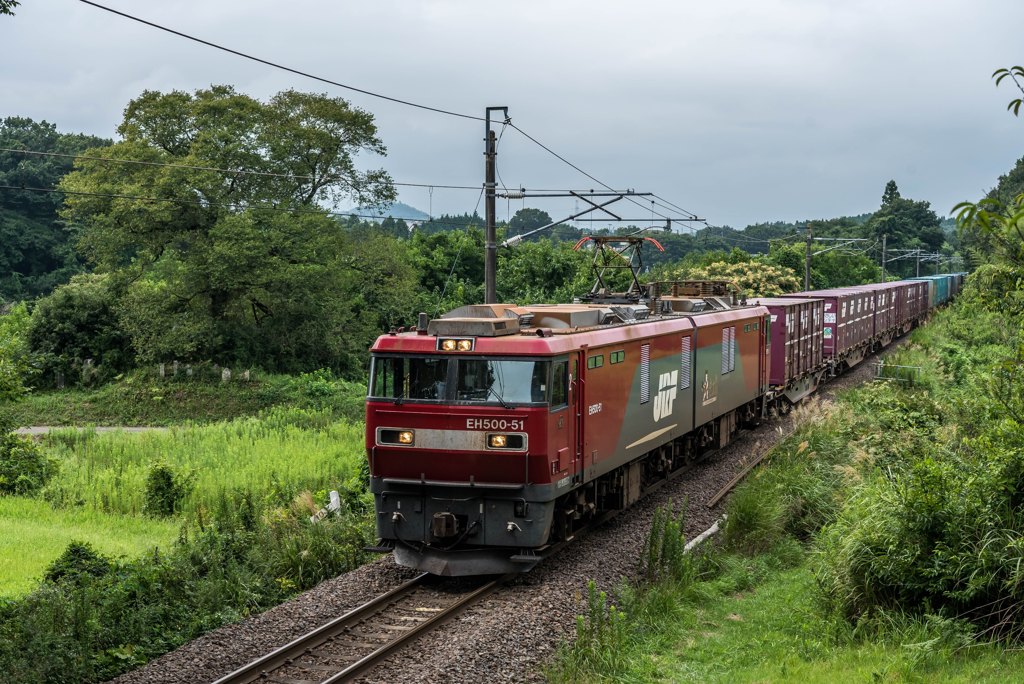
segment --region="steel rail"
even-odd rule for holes
[[[294,661],[304,656],[316,656],[315,650],[375,616],[385,614],[388,608],[423,585],[429,573],[423,573],[362,605],[217,680],[212,684],[248,684],[252,682],[275,682],[274,672],[284,667],[305,667]],[[432,617],[405,631],[353,663],[346,665],[338,665],[328,677],[315,680],[325,684],[347,681],[379,662],[391,653],[453,617],[462,610],[485,596],[507,580],[505,576],[494,580],[462,596],[456,601],[440,610]],[[282,678],[281,681],[300,681],[293,678]]]

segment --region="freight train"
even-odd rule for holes
[[[960,273],[743,301],[720,282],[650,283],[634,299],[592,298],[584,303],[519,306],[501,304],[464,306],[431,321],[423,313],[415,329],[384,334],[373,344],[366,414],[366,446],[380,551],[393,551],[397,563],[441,576],[524,572],[601,515],[632,506],[650,486],[687,466],[707,450],[727,445],[741,428],[755,425],[773,413],[785,413],[826,381],[913,328],[958,292],[965,276]]]

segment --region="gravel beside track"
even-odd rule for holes
[[[602,527],[577,540],[560,553],[475,606],[368,673],[364,682],[516,682],[544,680],[541,669],[562,641],[572,637],[588,580],[593,579],[603,589],[612,589],[634,573],[655,508],[673,502],[677,510],[687,501],[687,536],[692,538],[707,528],[722,514],[723,502],[710,511],[706,504],[748,461],[773,446],[794,428],[794,414],[742,434],[737,440]],[[212,681],[415,576],[413,571],[396,566],[389,556],[321,584],[289,602],[241,622],[217,629],[113,681],[119,684],[198,683]],[[828,402],[836,391],[872,379],[876,357],[871,357],[818,392],[819,401]],[[888,348],[901,346],[905,338]]]

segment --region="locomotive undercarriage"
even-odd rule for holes
[[[729,444],[741,428],[750,428],[758,425],[766,409],[762,399],[757,399],[706,424],[694,431],[670,441],[560,497],[555,506],[551,532],[551,541],[566,541],[597,519],[603,519],[606,515],[629,508],[646,494],[707,456],[711,452]]]

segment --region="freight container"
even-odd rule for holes
[[[844,362],[848,365],[852,365],[863,359],[873,335],[874,324],[871,306],[874,295],[870,292],[842,288],[797,293],[792,295],[783,295],[784,298],[821,298],[824,302],[824,309],[822,327],[823,352],[826,361],[836,366]]]
[[[821,367],[823,362],[822,326],[824,318],[824,300],[810,298],[800,299],[795,297],[757,298],[749,300],[750,304],[764,306],[769,310],[771,325],[771,353],[769,383],[776,387],[783,387]]]

